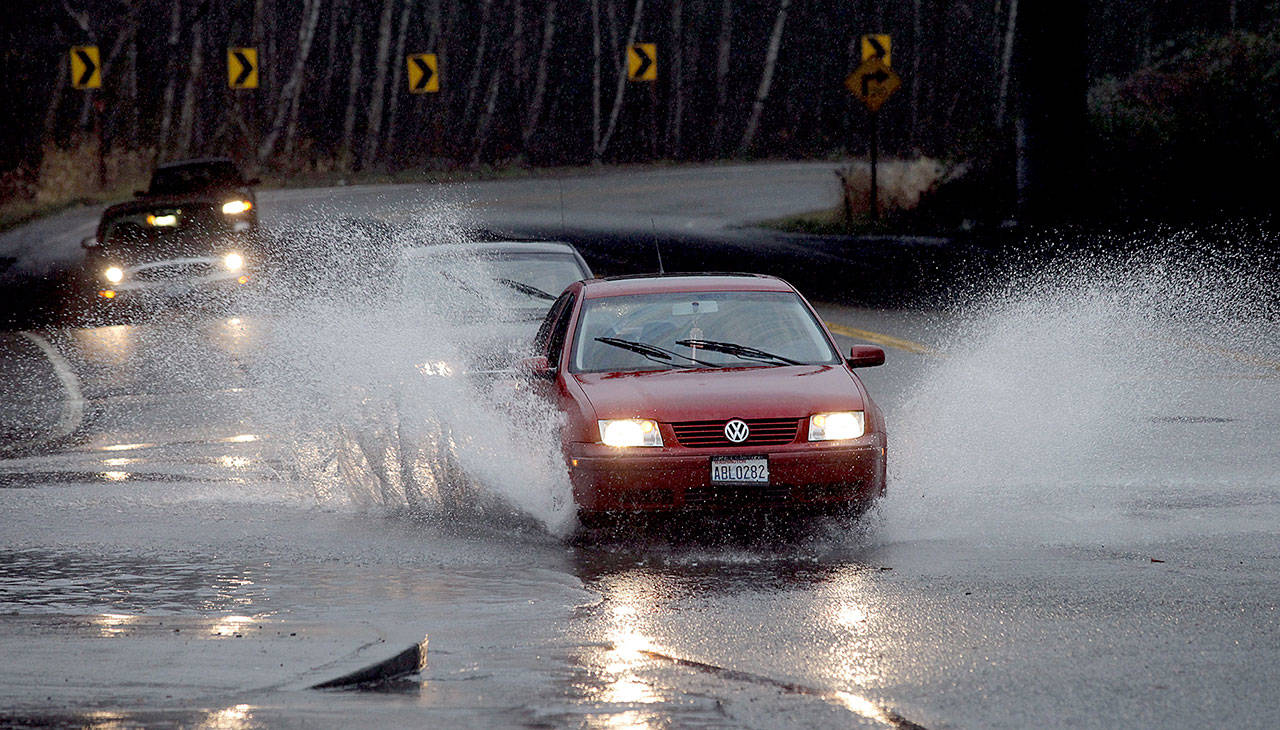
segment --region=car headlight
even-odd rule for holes
[[[123,270],[117,266],[111,266],[106,269],[103,274],[105,279],[112,283],[117,283],[121,282],[124,276]]]
[[[230,215],[236,215],[244,213],[252,209],[252,203],[247,200],[232,200],[223,204],[222,209],[223,214]]]
[[[810,417],[808,441],[844,440],[861,437],[865,432],[865,416],[863,411],[846,411],[817,414]]]
[[[649,419],[610,419],[597,421],[601,439],[605,445],[617,447],[627,447],[644,446],[659,447],[663,445],[657,422]]]
[[[244,260],[241,254],[233,252],[227,254],[224,258],[224,266],[231,271],[238,271],[244,266]]]

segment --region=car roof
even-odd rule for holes
[[[486,254],[501,253],[534,253],[577,254],[576,249],[568,243],[552,241],[467,241],[433,244],[406,248],[403,252],[404,258],[427,258],[468,253]]]
[[[583,282],[583,293],[585,298],[594,298],[646,294],[735,291],[784,292],[795,292],[791,285],[781,279],[767,275],[736,273],[700,273],[696,274],[658,274],[610,277]]]

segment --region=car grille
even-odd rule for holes
[[[133,273],[131,278],[140,282],[158,282],[187,279],[210,275],[217,271],[217,266],[204,262],[183,263],[167,264],[138,270]]]
[[[757,446],[780,445],[794,442],[797,436],[800,419],[785,419],[744,419],[749,428],[749,435],[745,441],[737,443],[729,441],[724,432],[726,420],[677,422],[671,424],[680,445],[689,448],[702,448],[740,446]]]

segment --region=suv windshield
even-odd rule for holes
[[[244,185],[241,175],[231,161],[212,161],[161,167],[154,171],[151,179],[149,193],[154,194],[176,194],[214,189],[232,188]]]
[[[794,292],[712,292],[626,296],[589,300],[583,306],[569,370],[576,372],[613,372],[695,367],[732,367],[801,364],[837,364],[841,360],[809,310]]]

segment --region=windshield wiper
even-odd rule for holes
[[[705,367],[722,367],[719,365],[703,361],[649,344],[635,341],[612,337],[595,337],[595,341],[635,352],[652,360],[676,367],[694,367],[695,365]],[[673,357],[679,357],[689,361],[689,363],[674,362]]]
[[[746,359],[761,361],[771,361],[793,365],[800,365],[804,363],[756,348],[735,343],[696,339],[677,340],[675,344],[693,348],[698,348],[731,355]]]
[[[446,270],[439,271],[441,277],[457,286],[461,290],[481,298],[485,297],[484,293],[477,289],[468,282]]]
[[[558,297],[539,288],[523,282],[503,277],[495,277],[494,281],[518,292],[533,297],[550,301],[555,301]]]

